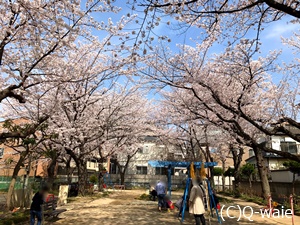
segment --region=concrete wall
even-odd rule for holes
[[[293,180],[293,173],[289,172],[291,171],[283,170],[279,170],[275,171],[271,171],[272,182],[280,182],[291,183]],[[295,180],[298,181],[300,181],[300,177],[299,174],[296,174],[295,176]]]

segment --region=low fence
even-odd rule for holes
[[[272,198],[276,199],[277,198],[279,199],[287,197],[288,198],[292,192],[292,183],[280,182],[270,182],[269,181]],[[256,182],[251,182],[251,189],[249,182],[245,181],[241,181],[239,186],[240,188],[241,193],[259,196],[262,196],[262,193],[261,182],[255,181]],[[300,197],[300,182],[296,182],[295,185],[295,194]]]
[[[12,178],[10,177],[8,177],[0,176],[0,191],[7,191],[11,182]],[[28,180],[28,184],[30,187],[30,188],[34,189],[34,190],[38,188],[40,181],[32,177],[29,177]],[[15,190],[22,189],[23,189],[24,185],[24,181],[25,181],[22,177],[18,177],[16,180],[15,186],[14,188]]]
[[[8,177],[0,176],[0,191],[7,191],[11,182],[11,177]],[[22,181],[21,183],[21,178],[18,177],[15,184],[15,189],[21,189],[23,185]]]
[[[149,188],[149,184],[156,183],[160,180],[163,179],[167,180],[167,176],[163,175],[146,175],[138,174],[135,174],[131,175],[126,175],[125,178],[125,185],[130,186],[137,186]],[[181,188],[185,188],[186,176],[184,175],[180,176],[171,176],[171,181],[173,190],[174,189]],[[111,180],[111,183],[116,184],[120,184],[120,175],[116,174],[111,174],[110,177],[110,181],[107,179],[105,180],[109,183]]]

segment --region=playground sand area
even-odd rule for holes
[[[85,197],[77,198],[63,207],[68,210],[61,214],[56,221],[49,221],[44,224],[47,225],[69,225],[73,224],[88,225],[96,225],[100,224],[109,225],[177,225],[181,224],[178,215],[178,209],[168,213],[167,211],[159,213],[157,210],[157,203],[153,201],[140,200],[138,199],[146,190],[127,190],[125,191],[112,191],[108,197],[98,198]],[[231,219],[226,216],[226,209],[223,213],[224,221],[221,223],[227,225],[238,225],[255,224],[257,225],[270,224],[291,225],[293,220],[285,218],[262,218],[261,215],[254,213],[250,221],[246,218],[242,218],[238,221],[237,221],[240,214],[238,209],[230,209],[230,217],[236,217]],[[249,206],[253,208],[254,211],[258,211],[263,207],[253,203],[245,202],[238,199],[231,199],[227,202],[223,203],[226,207],[239,205],[241,207]],[[183,224],[194,224],[193,217],[187,213]],[[172,199],[174,202],[179,199],[183,192],[172,192]],[[218,224],[216,216],[211,219],[211,224]],[[300,224],[300,218],[296,216],[294,223],[295,225]],[[245,214],[249,216],[250,212]],[[207,217],[207,225],[209,223]]]

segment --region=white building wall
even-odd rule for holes
[[[272,136],[271,139],[272,147],[275,151],[276,150],[280,151],[281,150],[280,146],[280,142],[282,139],[282,137],[278,136]]]
[[[87,169],[90,170],[99,171],[99,167],[97,162],[87,161]]]
[[[272,148],[275,150],[281,151],[280,142],[296,142],[297,148],[297,153],[300,154],[300,143],[289,137],[279,136],[272,136],[271,139]]]
[[[164,160],[167,156],[167,155],[170,150],[166,146],[162,145],[157,145],[156,143],[146,142],[141,145],[142,151],[138,151],[135,155],[130,161],[128,168],[126,172],[128,174],[136,174],[137,172],[137,166],[147,167],[147,175],[155,175],[155,168],[152,167],[148,165],[148,161],[151,160]],[[121,165],[125,165],[126,161],[126,156],[124,155],[118,155],[119,160]]]

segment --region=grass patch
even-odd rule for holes
[[[150,201],[150,195],[149,194],[145,194],[145,193],[141,195],[137,198],[139,200]]]
[[[229,199],[225,197],[217,196],[220,202],[227,204],[229,203],[233,203],[234,201]]]
[[[242,194],[238,197],[232,192],[219,192],[219,194],[223,194],[221,195],[235,198],[238,198],[243,200],[247,202],[251,202],[255,203],[259,205],[267,205],[267,201],[262,198],[257,196],[251,195]]]
[[[102,192],[101,197],[105,198],[106,197],[110,197],[108,196],[112,193],[108,191],[104,191],[106,192]]]
[[[232,191],[219,191],[218,193],[225,196],[232,197],[236,197],[235,193]]]
[[[239,197],[243,200],[248,201],[246,202],[251,202],[255,203],[259,205],[267,205],[267,201],[260,197],[256,196],[251,196],[243,194]]]
[[[4,217],[0,218],[0,225],[11,225],[29,223],[30,215],[30,211],[28,210],[24,210],[26,211],[22,211],[13,213],[6,214]]]

